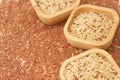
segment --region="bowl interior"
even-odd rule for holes
[[[51,17],[57,16],[61,14],[62,14],[71,10],[76,6],[79,5],[80,1],[81,0],[72,0],[75,1],[71,7],[64,8],[63,10],[56,12],[58,13],[52,14],[45,14],[39,7],[37,2],[36,1],[36,0],[31,0],[36,4],[37,11],[40,13],[38,14],[41,14],[42,16]],[[38,1],[39,1],[41,0],[37,0]],[[39,12],[38,10],[39,8]],[[68,0],[68,1],[69,1],[70,0]]]
[[[111,13],[109,9],[105,9],[103,8],[103,9],[102,8],[99,9],[99,8],[95,7],[93,8],[93,7],[90,7],[89,6],[88,7],[86,6],[86,7],[80,7],[80,8],[78,8],[76,10],[74,10],[73,14],[71,15],[71,19],[70,22],[69,21],[68,28],[67,28],[67,31],[69,33],[69,30],[73,22],[74,18],[76,18],[80,13],[84,13],[84,12],[95,12],[100,14],[102,14],[108,17],[108,18],[110,18],[111,20],[113,20],[113,24],[112,24],[112,27],[110,28],[110,30],[109,30],[109,34],[108,34],[106,39],[109,39],[109,40],[112,39],[111,37],[113,37],[113,35],[112,36],[110,36],[111,34],[110,33],[113,31],[114,32],[117,26],[115,25],[115,23],[114,23],[115,21],[114,21],[114,14]],[[75,38],[80,40],[80,38]],[[73,38],[74,36],[71,35]],[[85,40],[85,41],[88,41],[88,40]],[[102,41],[100,43],[102,43]],[[69,35],[70,35],[70,34]]]

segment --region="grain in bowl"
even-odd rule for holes
[[[61,80],[120,80],[120,70],[118,66],[110,55],[106,51],[99,49],[93,49],[89,50],[85,52],[64,61],[61,67],[60,72],[60,76]]]
[[[66,20],[70,14],[73,9],[80,4],[80,0],[30,0],[32,5],[36,12],[38,16],[41,20],[43,22],[46,24],[51,25],[59,23],[62,21]]]
[[[53,15],[61,11],[70,7],[75,4],[76,0],[36,0],[37,3],[39,7],[42,12],[49,15]]]
[[[64,30],[64,34],[68,42],[69,43],[73,46],[85,49],[98,48],[107,49],[110,45],[111,44],[116,31],[119,23],[119,17],[117,13],[113,9],[101,7],[91,5],[87,4],[85,4],[75,8],[72,12],[66,24],[65,25]]]
[[[102,14],[95,12],[83,12],[85,13],[81,13],[77,16],[76,17],[73,21],[73,22],[70,28],[69,29],[70,36],[71,35],[75,37],[78,38],[85,40],[88,40],[92,42],[97,43],[101,41],[104,41],[107,37],[112,26],[113,22],[113,20],[103,14]]]

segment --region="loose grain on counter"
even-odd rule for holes
[[[59,80],[59,70],[61,65],[64,60],[78,54],[79,53],[84,51],[84,50],[73,47],[68,44],[63,34],[63,28],[66,21],[62,23],[52,26],[48,26],[42,23],[37,16],[31,5],[29,0],[3,0],[0,4],[0,80]],[[110,52],[113,57],[119,66],[120,66],[120,54],[119,56],[120,50],[120,26],[119,26],[116,34],[112,44],[110,47],[107,51]],[[99,0],[81,0],[81,4],[88,3],[101,6],[108,7],[115,9],[119,14],[120,16],[120,5],[118,5],[118,0],[103,0],[102,2]]]

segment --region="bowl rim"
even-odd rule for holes
[[[120,69],[116,62],[115,61],[110,54],[106,51],[101,49],[95,48],[88,50],[81,53],[77,55],[67,59],[62,63],[59,73],[60,77],[61,80],[65,80],[63,75],[63,71],[66,65],[70,62],[79,58],[79,59],[84,57],[88,55],[93,53],[94,52],[95,52],[101,56],[105,57],[110,63],[113,67],[114,69],[115,71],[116,69],[116,73],[117,71],[119,75],[120,73]]]
[[[99,6],[95,6],[90,4],[85,4],[81,5],[75,8],[72,12],[69,18],[68,19],[68,20],[65,25],[64,28],[64,33],[65,37],[66,37],[72,40],[72,41],[79,42],[92,45],[96,46],[100,46],[105,44],[111,42],[111,41],[113,38],[117,29],[119,22],[119,16],[116,11],[112,9]],[[68,30],[69,25],[74,17],[76,12],[81,9],[83,8],[90,8],[96,10],[103,11],[111,14],[112,16],[113,14],[113,20],[114,22],[112,28],[111,28],[109,33],[106,39],[105,40],[98,43],[97,44],[88,40],[84,40],[79,38],[74,37],[71,35],[70,34]]]
[[[63,10],[53,15],[48,15],[42,12],[39,8],[35,0],[30,0],[31,3],[33,7],[39,16],[43,17],[47,19],[47,18],[50,19],[48,18],[53,18],[63,14],[74,9],[75,7],[79,5],[81,0],[76,0],[75,4],[71,7]]]

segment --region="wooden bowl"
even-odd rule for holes
[[[71,12],[74,8],[80,4],[80,0],[76,0],[76,1],[73,6],[72,6],[57,13],[52,15],[46,14],[41,11],[38,5],[35,0],[30,0],[31,3],[35,11],[42,22],[46,24],[51,25],[59,23],[62,21],[66,20],[69,16]]]
[[[76,76],[79,74],[80,75],[79,73],[83,73],[82,72],[82,68],[84,71],[83,72],[85,71],[84,69],[79,66],[78,65],[79,63],[81,66],[83,62],[83,60],[84,59],[85,60],[87,58],[88,62],[90,59],[91,61],[89,62],[91,63],[88,63],[85,61],[84,62],[86,62],[86,64],[85,66],[84,64],[83,67],[86,66],[88,67],[84,67],[86,68],[90,68],[89,69],[92,67],[88,66],[87,65],[93,63],[95,63],[93,65],[98,67],[100,66],[100,67],[102,67],[102,65],[106,67],[108,68],[108,66],[103,65],[104,63],[101,63],[106,60],[106,61],[108,61],[109,62],[111,66],[109,66],[109,69],[112,65],[112,69],[116,71],[116,75],[117,73],[119,75],[119,79],[120,77],[120,69],[114,60],[108,52],[104,50],[95,48],[93,49],[91,49],[80,54],[72,57],[64,61],[61,66],[60,71],[60,79],[63,80],[67,80],[65,79],[66,71],[67,69],[68,71],[68,67],[69,67],[70,71],[71,69],[75,69],[75,72],[72,71],[72,73],[70,74],[67,74],[67,77],[70,78],[71,76],[69,75],[73,74],[71,75],[75,74],[73,75]],[[91,54],[93,54],[96,53],[100,56],[101,56],[103,60],[104,58],[105,60],[104,60],[100,63],[98,64],[96,65],[96,64],[96,62],[100,62],[101,58],[97,61],[94,61],[92,62],[93,58],[92,61],[90,57],[88,56],[90,55],[91,56]],[[71,80],[79,80],[77,79],[68,79]],[[98,60],[98,58],[99,57],[94,56],[94,58],[97,58]],[[81,60],[82,63],[80,64],[80,62]],[[72,67],[69,66],[67,65],[71,65]],[[76,68],[78,68],[79,67],[78,71]],[[91,79],[89,80],[93,80],[95,79]],[[76,72],[79,71],[81,72]],[[91,71],[90,73],[92,74]],[[97,75],[99,74],[98,72]],[[93,68],[94,68],[93,66],[92,69]],[[101,68],[99,68],[97,68],[99,69]],[[72,62],[74,63],[71,63]],[[99,66],[98,66],[97,66],[98,65],[99,65]],[[103,72],[104,74],[104,71]],[[87,76],[88,78],[88,75]]]
[[[106,8],[104,7],[100,7],[87,4],[83,4],[85,5],[82,5],[78,7],[75,8],[72,12],[69,18],[68,19],[68,20],[65,25],[64,30],[64,34],[69,44],[71,44],[73,46],[85,49],[98,48],[107,49],[110,45],[111,44],[116,31],[119,23],[119,17],[117,13],[112,9]],[[69,33],[69,29],[72,24],[74,19],[78,14],[83,13],[85,12],[96,12],[102,14],[103,14],[108,17],[112,20],[113,20],[113,22],[112,26],[109,31],[109,34],[108,34],[106,39],[103,41],[96,43],[92,42],[88,40],[84,40],[79,38],[77,38],[74,36],[73,36]]]

